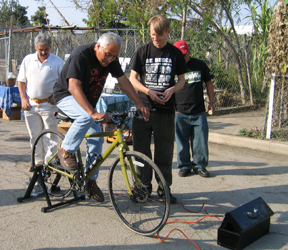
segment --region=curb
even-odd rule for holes
[[[212,143],[222,144],[232,146],[246,148],[256,150],[258,150],[271,153],[284,155],[288,155],[288,144],[286,143],[277,142],[264,140],[260,140],[256,139],[237,136],[221,134],[217,133],[209,133],[209,139],[208,141]]]

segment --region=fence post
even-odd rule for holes
[[[9,32],[8,48],[7,60],[6,75],[6,79],[8,75],[8,74],[10,71],[10,64],[11,48],[11,38],[12,30],[10,27]]]
[[[268,119],[266,135],[266,139],[271,139],[271,132],[272,124],[273,112],[274,98],[275,82],[275,78],[276,76],[277,75],[273,74],[271,80],[270,92],[269,99],[269,108]]]

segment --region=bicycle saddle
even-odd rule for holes
[[[74,120],[65,114],[62,110],[58,108],[58,111],[55,111],[53,114],[57,120],[60,120],[64,122],[73,122]]]

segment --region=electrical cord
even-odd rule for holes
[[[187,209],[185,207],[182,202],[178,202],[176,203],[181,204],[184,210],[190,213],[197,213],[201,211],[203,209],[207,215],[196,221],[184,221],[180,220],[170,221],[165,224],[168,225],[166,224],[179,223],[183,223],[190,224],[197,223],[207,218],[212,217],[213,217],[221,221],[222,221],[222,219],[218,217],[224,217],[224,215],[209,215],[203,203],[200,209],[194,212]],[[164,242],[169,236],[173,231],[178,231],[182,233],[185,238],[193,244],[199,250],[201,250],[198,245],[187,236],[183,231],[178,228],[174,228],[169,232],[165,238],[161,239],[158,233],[156,233],[156,236],[159,241]]]

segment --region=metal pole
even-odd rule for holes
[[[7,60],[6,65],[6,80],[7,78],[9,73],[10,67],[10,62],[11,46],[11,39],[12,29],[9,29],[9,33],[8,48]]]
[[[267,124],[266,139],[271,139],[272,120],[273,114],[274,95],[275,85],[275,74],[272,75],[270,90],[269,107],[268,120]]]
[[[13,14],[10,18],[10,23],[9,36],[8,49],[7,62],[6,75],[6,79],[8,76],[10,68],[10,64],[11,50],[11,40],[12,36],[13,22],[14,17]]]

